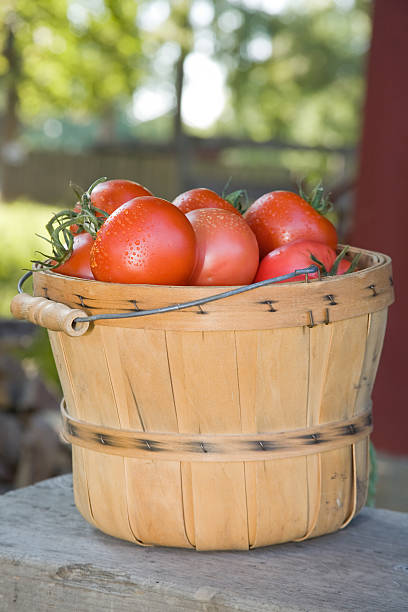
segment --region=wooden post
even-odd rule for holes
[[[408,455],[408,413],[406,409],[406,373],[408,333],[408,319],[406,311],[408,303],[408,253],[407,249],[408,207],[408,173],[407,169],[408,149],[408,81],[406,67],[408,52],[408,8],[406,0],[377,0],[374,7],[373,34],[368,73],[368,80],[359,177],[357,191],[357,202],[354,231],[350,242],[361,247],[372,248],[392,256],[396,294],[396,303],[390,310],[388,328],[380,367],[374,392],[374,443],[377,449],[393,454]]]

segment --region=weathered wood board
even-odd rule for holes
[[[64,476],[0,496],[0,612],[47,612],[53,610],[64,612],[148,611],[270,611],[274,612],[327,611],[373,611],[400,612],[408,609],[408,514],[366,508],[342,531],[311,540],[242,552],[197,552],[193,550],[149,547],[144,548],[103,534],[88,524],[74,507],[71,476]]]

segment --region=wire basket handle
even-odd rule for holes
[[[81,336],[87,331],[90,322],[101,320],[131,318],[165,313],[199,306],[211,302],[226,298],[258,288],[268,286],[275,283],[289,280],[300,275],[304,275],[307,283],[309,274],[313,274],[319,271],[317,266],[313,265],[290,273],[255,283],[239,287],[210,296],[190,301],[153,309],[130,312],[97,314],[88,316],[83,310],[73,309],[63,304],[41,297],[33,297],[23,291],[23,284],[32,274],[32,270],[22,276],[18,283],[18,293],[11,302],[11,312],[16,319],[26,319],[38,325],[57,331],[62,331],[71,336]]]

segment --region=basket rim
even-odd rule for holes
[[[70,277],[49,271],[39,270],[34,271],[34,295],[65,304],[71,308],[80,309],[98,325],[116,325],[124,327],[181,331],[243,330],[266,329],[303,326],[313,327],[317,324],[326,324],[378,311],[388,307],[394,300],[391,258],[383,253],[350,247],[350,256],[358,252],[362,253],[362,264],[370,264],[364,268],[348,274],[301,282],[282,282],[254,287],[244,292],[218,298],[218,295],[240,287],[244,289],[249,286],[179,286],[111,283]],[[201,299],[203,306],[195,304],[185,305]],[[119,323],[116,314],[124,314]],[[103,321],[100,315],[110,315]]]
[[[162,291],[165,290],[172,292],[181,290],[193,293],[200,292],[221,292],[245,286],[243,285],[165,285],[141,283],[120,283],[100,281],[93,279],[87,279],[65,275],[56,272],[42,267],[38,264],[34,264],[32,270],[35,275],[43,274],[50,278],[59,278],[73,284],[90,284],[93,286],[108,289],[114,287],[125,290],[130,288],[135,289],[147,289],[151,291],[158,290]],[[381,252],[350,246],[349,253],[353,256],[359,253],[377,260],[371,265],[355,271],[348,275],[344,275],[325,277],[321,279],[313,279],[307,282],[332,283],[339,279],[343,280],[347,278],[355,277],[384,265],[391,263],[391,257]],[[294,281],[289,284],[295,286],[304,285],[306,281]],[[339,243],[338,250],[339,252],[345,245]],[[289,283],[281,283],[275,286],[281,286]]]

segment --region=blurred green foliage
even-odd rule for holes
[[[0,226],[2,237],[0,244],[0,317],[10,317],[10,301],[17,292],[17,283],[26,270],[31,268],[31,259],[38,257],[37,249],[43,250],[48,245],[35,233],[44,234],[45,224],[50,218],[53,210],[48,206],[26,201],[18,201],[11,204],[0,203]],[[46,330],[39,327],[31,343],[21,348],[17,347],[10,352],[18,358],[31,361],[36,369],[40,371],[45,380],[55,388],[59,388],[59,381]],[[24,290],[31,294],[32,284],[30,279],[24,286]]]
[[[10,316],[9,305],[11,298],[17,293],[17,282],[27,269],[31,269],[31,260],[38,258],[37,250],[43,250],[48,248],[47,243],[35,234],[45,234],[45,224],[50,218],[53,211],[52,207],[26,201],[18,201],[8,204],[0,202],[0,227],[1,231],[0,254],[0,316]],[[29,289],[29,283],[27,283],[27,292]]]
[[[98,2],[59,0],[2,0],[0,7],[0,48],[4,49],[0,60],[0,74],[4,83],[13,78],[18,81],[19,110],[22,119],[28,122],[53,113],[75,115],[105,112],[114,102],[120,103],[124,96],[130,96],[137,85],[141,74],[141,45],[135,20],[137,7],[133,0],[106,0]],[[16,58],[15,66],[10,66],[6,51],[7,39],[13,36],[13,45]],[[9,70],[14,67],[14,74]]]
[[[232,176],[245,177],[249,171],[260,178],[270,176],[271,188],[275,188],[275,175],[279,176],[280,182],[279,186],[290,184],[296,185],[305,180],[312,187],[325,177],[325,184],[334,184],[339,176],[345,175],[346,166],[354,163],[354,157],[333,152],[329,154],[325,152],[290,149],[282,150],[265,147],[257,149],[246,147],[224,149],[220,159],[225,169],[230,169]]]
[[[54,117],[83,126],[83,134],[94,140],[99,135],[96,125],[87,133],[89,123],[99,118],[103,127],[114,125],[115,136],[125,138],[130,134],[139,135],[137,123],[132,116],[132,95],[141,87],[154,86],[164,95],[170,92],[173,98],[173,113],[177,114],[181,99],[177,92],[180,69],[191,54],[202,54],[218,62],[225,76],[227,92],[227,102],[223,114],[215,124],[201,131],[202,135],[215,133],[251,138],[255,140],[284,139],[301,143],[334,146],[358,141],[360,113],[364,89],[364,68],[371,27],[370,16],[371,0],[287,0],[278,3],[256,0],[67,0],[3,0],[0,6],[0,50],[0,107],[7,107],[7,89],[14,80],[18,93],[18,114],[25,127],[41,126],[45,118]],[[12,67],[7,55],[7,38],[12,35],[15,61]],[[160,131],[163,139],[171,138],[172,122],[162,122]],[[140,135],[149,138],[149,128],[141,128]],[[81,142],[81,130],[75,137]],[[216,93],[209,88],[208,97]],[[201,132],[189,127],[190,132]]]
[[[0,251],[0,317],[11,317],[9,306],[12,298],[17,292],[17,282],[26,270],[31,268],[31,260],[37,256],[36,249],[43,250],[48,245],[35,233],[44,234],[45,224],[49,219],[53,211],[51,207],[27,201],[17,201],[10,204],[0,203],[0,228],[1,232]],[[32,342],[32,343],[22,348],[17,348],[11,351],[18,358],[32,361],[47,381],[59,388],[59,381],[51,351],[46,330],[39,327]],[[32,288],[32,282],[28,280],[23,289],[31,294]]]
[[[348,2],[321,1],[287,2],[287,8],[280,13],[270,14],[248,7],[254,3],[234,2],[214,2],[215,14],[214,28],[217,54],[228,66],[228,81],[230,88],[230,106],[225,120],[229,130],[247,135],[255,140],[279,138],[311,145],[318,144],[330,146],[356,142],[359,130],[360,110],[364,88],[364,67],[371,29],[370,12],[371,4],[370,0],[359,0]],[[227,36],[222,36],[223,29],[228,22],[236,23]]]

